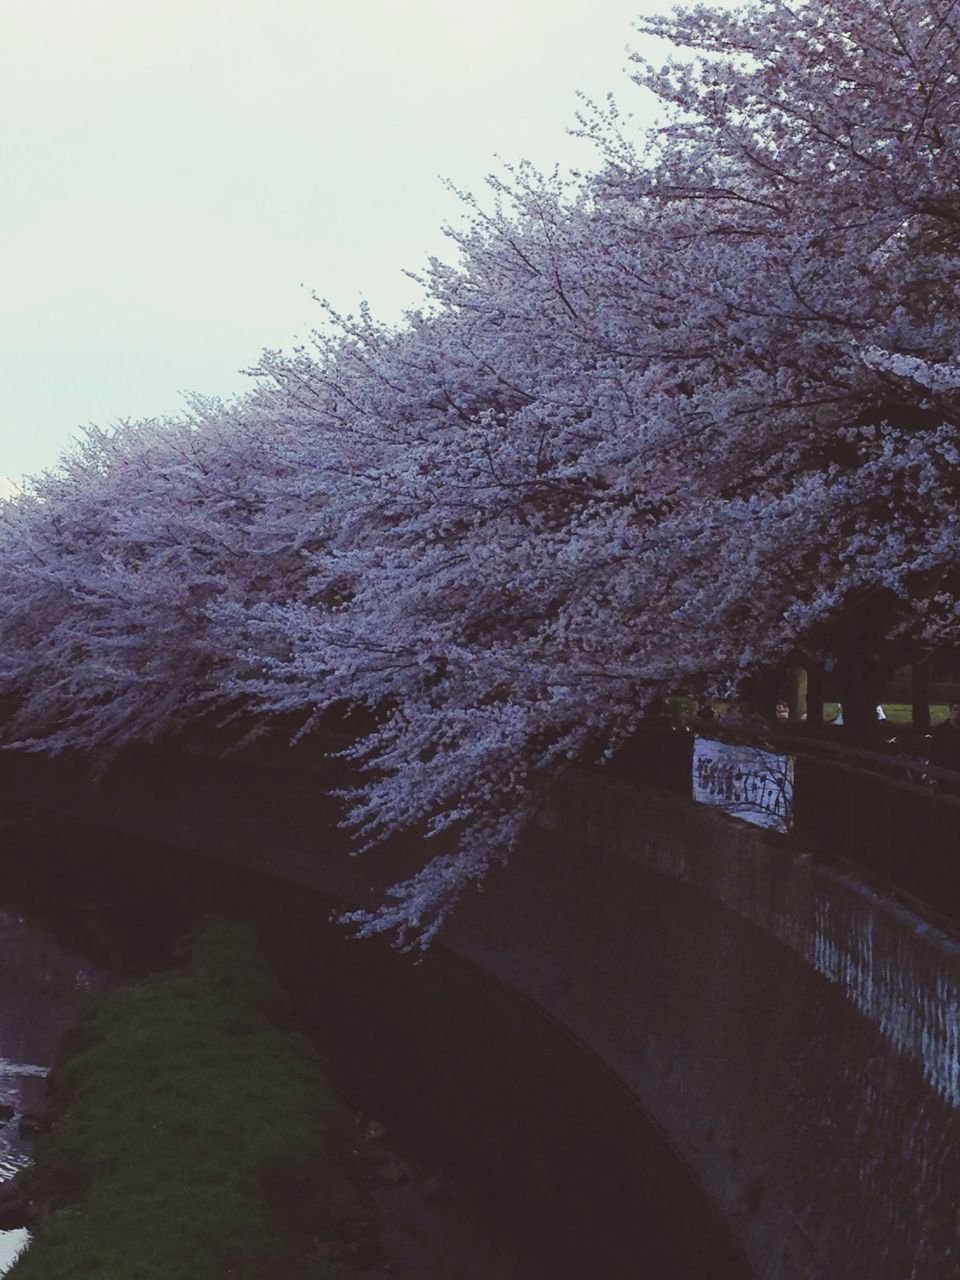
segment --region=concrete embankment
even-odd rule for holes
[[[607,782],[594,774],[568,778],[522,855],[490,891],[493,900],[471,905],[454,927],[459,948],[550,1011],[595,1051],[630,1087],[698,1177],[738,1239],[756,1275],[769,1280],[945,1280],[960,1274],[956,1197],[960,1176],[960,945],[837,862],[815,858],[783,839],[673,796]]]
[[[960,1274],[955,1195],[960,1179],[960,950],[956,941],[859,878],[854,870],[680,798],[586,773],[568,776],[525,846],[449,923],[443,944],[531,1003],[586,1047],[638,1102],[717,1209],[719,1235],[692,1217],[680,1174],[663,1165],[646,1186],[635,1171],[608,1181],[609,1218],[630,1214],[638,1203],[693,1257],[708,1255],[711,1241],[731,1236],[761,1280],[937,1280]],[[62,812],[74,812],[89,827],[249,869],[364,905],[414,864],[402,847],[381,860],[348,859],[329,831],[331,811],[308,760],[287,769],[283,755],[234,761],[201,754],[181,759],[143,753],[91,790],[78,782],[58,791]],[[42,810],[54,776],[25,761],[11,789]]]

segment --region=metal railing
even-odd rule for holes
[[[773,731],[768,739],[752,738],[751,745],[794,757],[792,838],[806,849],[828,853],[850,863],[889,891],[923,905],[926,912],[960,927],[960,774],[930,764],[920,756],[869,749]],[[697,732],[651,726],[638,732],[611,761],[611,770],[617,778],[692,795],[692,758]],[[731,735],[707,725],[699,727],[700,736],[743,743],[749,740],[740,732]]]

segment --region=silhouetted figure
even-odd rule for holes
[[[960,772],[960,701],[955,701],[950,704],[948,718],[935,727],[930,734],[931,752],[931,762],[937,766]]]

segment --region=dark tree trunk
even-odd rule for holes
[[[773,669],[765,668],[744,679],[741,688],[741,695],[751,711],[767,719],[773,719],[776,713],[778,682],[778,672]]]
[[[806,665],[807,677],[807,691],[806,698],[808,723],[817,726],[822,726],[824,721],[824,706],[825,686],[823,666],[820,662],[809,661]]]
[[[789,710],[789,716],[791,720],[801,720],[807,718],[808,710],[808,674],[805,666],[793,665],[787,671],[787,702]]]
[[[852,612],[845,624],[837,662],[837,673],[844,725],[854,738],[865,739],[870,736],[876,725],[876,705],[872,664],[864,660],[860,650],[854,617]]]
[[[929,665],[927,661],[912,664],[911,674],[912,725],[915,733],[924,734],[930,731],[929,683]]]

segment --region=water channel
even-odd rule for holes
[[[42,1104],[44,1071],[53,1059],[57,1039],[91,991],[170,963],[177,940],[211,913],[253,922],[290,995],[290,1020],[319,1043],[338,1087],[355,1109],[385,1129],[403,1162],[395,1193],[383,1202],[400,1275],[439,1280],[729,1280],[748,1275],[720,1222],[688,1173],[618,1081],[560,1029],[514,996],[438,947],[420,964],[374,942],[356,943],[329,922],[333,903],[253,875],[108,837],[50,826],[42,834],[5,831],[0,852],[0,1104],[9,1100],[18,1115]],[[0,1126],[0,1177],[9,1176],[30,1157],[14,1120]],[[407,1169],[456,1189],[446,1208],[428,1201]],[[0,1237],[0,1249],[19,1247],[23,1237]],[[424,1237],[433,1238],[434,1258],[423,1254]]]
[[[21,1133],[25,1116],[28,1120],[43,1108],[45,1097],[45,1077],[52,1064],[61,1035],[91,995],[107,986],[111,980],[107,972],[71,947],[60,942],[51,932],[14,907],[0,911],[0,1118],[0,1183],[11,1177],[30,1160],[31,1142],[29,1132]],[[29,1239],[26,1230],[0,1230],[0,1274],[5,1273]]]

